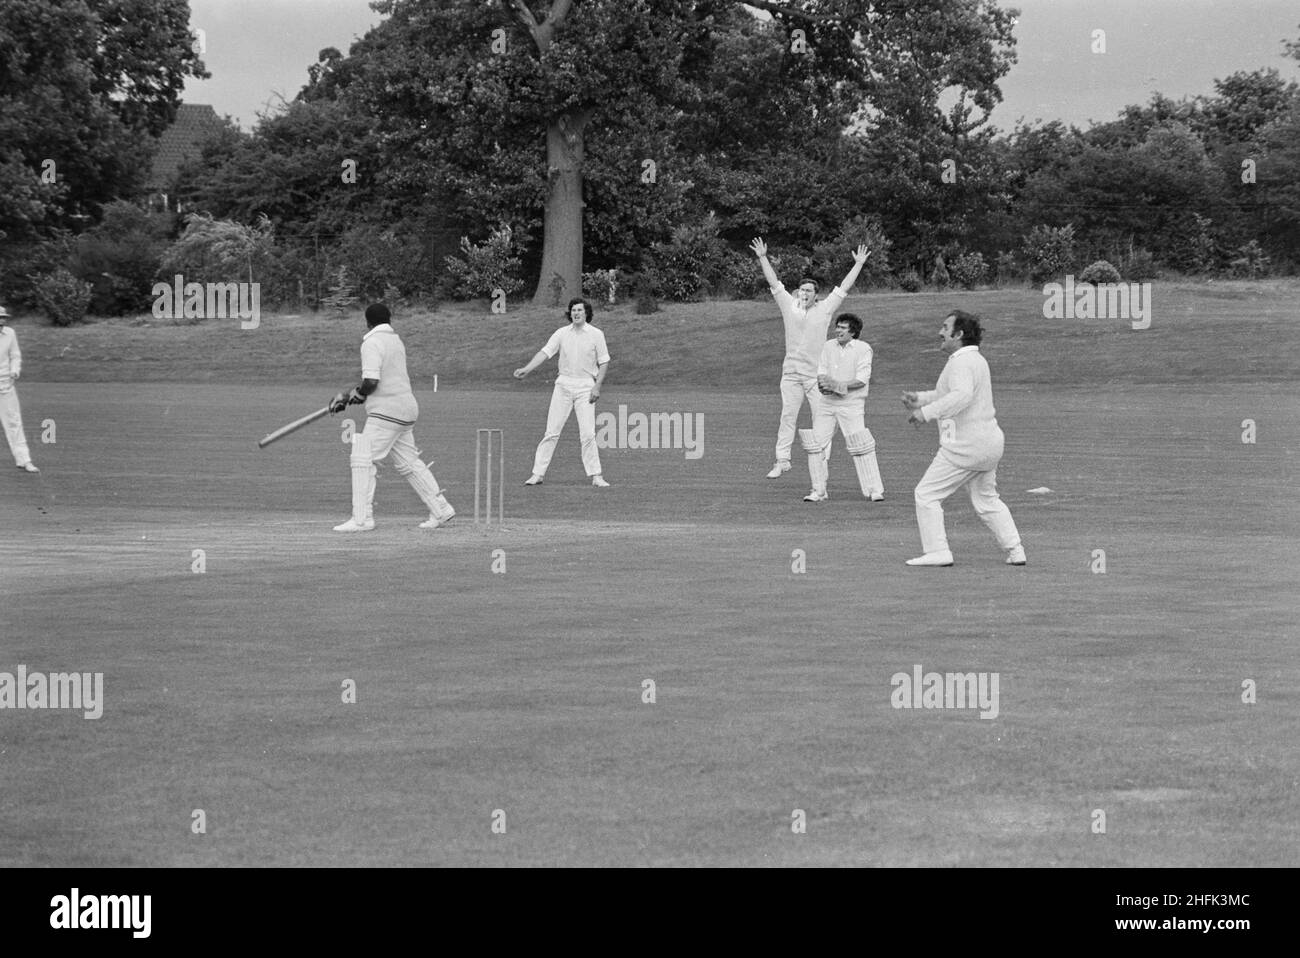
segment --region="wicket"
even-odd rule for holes
[[[497,440],[495,447],[497,454],[497,498],[498,526],[504,523],[504,434],[502,429],[481,428],[477,430],[476,441],[474,519],[475,524],[479,524],[480,508],[480,492],[481,480],[485,474],[486,482],[482,482],[485,518],[486,525],[491,525],[493,509],[492,495],[494,434]],[[486,461],[482,456],[486,447]]]

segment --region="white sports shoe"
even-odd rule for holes
[[[431,515],[428,519],[419,524],[419,528],[426,529],[434,529],[447,524],[456,516],[453,511],[452,514],[441,519]]]
[[[17,466],[18,469],[31,473],[39,473],[40,471],[33,462],[29,461],[28,462]]]
[[[605,488],[610,487],[610,483],[603,479],[602,475],[599,474],[592,477],[592,486],[596,487]]]
[[[947,567],[954,565],[954,560],[951,551],[945,550],[945,551],[929,553],[906,561],[906,564],[910,566],[924,566]]]
[[[543,484],[543,477],[533,474],[524,483],[525,486],[531,486]]]
[[[333,531],[340,532],[353,532],[372,531],[375,527],[374,519],[368,519],[359,524],[355,519],[351,518],[343,523],[333,527]]]
[[[1006,564],[1011,565],[1023,566],[1027,564],[1027,559],[1023,545],[1017,545],[1008,551]]]
[[[790,460],[778,460],[773,467],[772,470],[767,473],[765,478],[772,479],[778,478],[784,473],[790,471],[791,465]]]
[[[814,490],[804,497],[803,496],[803,501],[808,502],[821,502],[828,501],[829,497],[827,492],[822,492],[820,493]]]

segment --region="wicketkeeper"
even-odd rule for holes
[[[391,454],[397,472],[408,480],[430,511],[430,517],[419,526],[432,529],[451,520],[456,513],[443,495],[435,478],[421,458],[413,438],[413,426],[420,413],[408,377],[404,344],[391,326],[389,309],[381,303],[368,306],[365,313],[368,330],[361,344],[362,383],[346,393],[340,392],[329,403],[331,413],[338,413],[351,404],[365,404],[367,416],[363,430],[353,435],[351,459],[352,485],[352,517],[334,528],[336,532],[370,531],[374,529],[373,501],[377,471],[374,464]]]
[[[865,424],[864,411],[871,373],[873,354],[871,346],[859,339],[863,324],[858,316],[846,312],[837,318],[835,324],[836,338],[825,342],[820,355],[817,370],[817,383],[822,399],[814,415],[814,428],[799,430],[801,442],[809,457],[809,467],[812,489],[803,501],[818,502],[827,501],[828,451],[837,425],[844,434],[846,445],[853,459],[863,497],[880,502],[884,497],[883,482],[879,468],[874,437]]]

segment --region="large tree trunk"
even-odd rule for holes
[[[538,305],[561,305],[582,294],[583,222],[583,165],[584,151],[583,130],[590,118],[590,110],[579,114],[565,114],[550,122],[547,131],[547,163],[548,183],[544,214],[543,252],[540,275],[533,302]]]

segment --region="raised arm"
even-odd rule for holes
[[[758,258],[762,270],[770,288],[774,290],[782,285],[767,257],[767,247],[762,238],[758,237],[753,240],[751,247]]]
[[[854,265],[839,286],[846,294],[852,289],[857,280],[862,269],[870,255],[870,251],[866,245],[862,243],[853,254]]]

